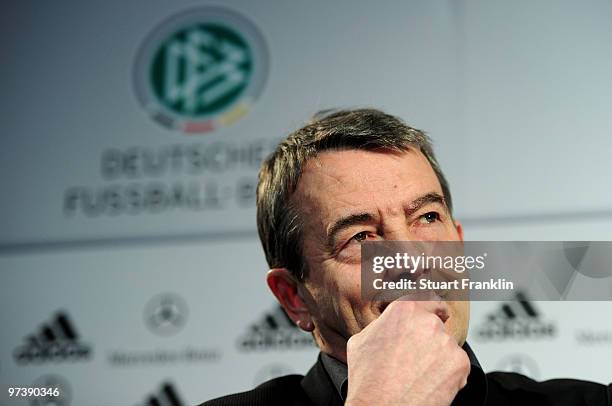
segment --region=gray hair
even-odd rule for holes
[[[357,109],[355,110],[328,110],[317,113],[309,123],[289,135],[263,163],[260,170],[256,196],[258,230],[268,264],[270,268],[286,268],[301,282],[307,277],[307,268],[302,255],[302,235],[303,227],[299,209],[291,200],[307,160],[323,151],[347,149],[405,151],[412,147],[420,150],[429,162],[440,183],[445,201],[450,213],[452,213],[452,201],[449,185],[435,157],[430,138],[422,131],[408,126],[398,118],[374,109]]]

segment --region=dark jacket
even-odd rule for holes
[[[538,382],[517,373],[495,372],[484,375],[479,366],[473,364],[467,386],[458,393],[452,405],[469,405],[473,406],[484,405],[519,405],[523,406],[532,405],[544,406],[549,405],[575,405],[612,406],[612,384],[607,386],[591,382],[568,379],[556,379],[542,382]],[[335,406],[344,404],[320,358],[306,375],[289,375],[267,381],[252,390],[226,396],[203,403],[201,406],[268,406],[272,405],[303,406]]]

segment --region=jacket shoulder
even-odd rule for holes
[[[251,390],[225,396],[204,402],[199,406],[233,406],[286,405],[304,406],[312,404],[300,384],[304,376],[295,374],[272,379],[263,383]]]
[[[500,372],[487,373],[488,389],[488,399],[490,404],[514,404],[518,402],[524,402],[535,401],[541,405],[599,405],[612,406],[612,385],[607,386],[599,383],[573,379],[554,379],[543,381],[536,381],[518,373]]]

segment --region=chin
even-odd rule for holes
[[[467,301],[455,301],[448,303],[452,309],[452,316],[449,320],[452,324],[447,326],[447,332],[454,337],[458,345],[462,346],[465,342],[467,338],[470,315],[470,303]]]

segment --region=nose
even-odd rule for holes
[[[410,280],[417,280],[422,276],[430,272],[427,267],[425,259],[428,254],[428,248],[425,242],[414,241],[386,241],[382,242],[387,255],[394,258],[393,266],[386,269],[383,278],[388,281],[398,281],[403,279]]]
[[[396,218],[391,221],[387,221],[383,226],[383,236],[385,240],[390,241],[417,241],[417,238],[411,230],[409,226],[406,222],[404,218]]]

